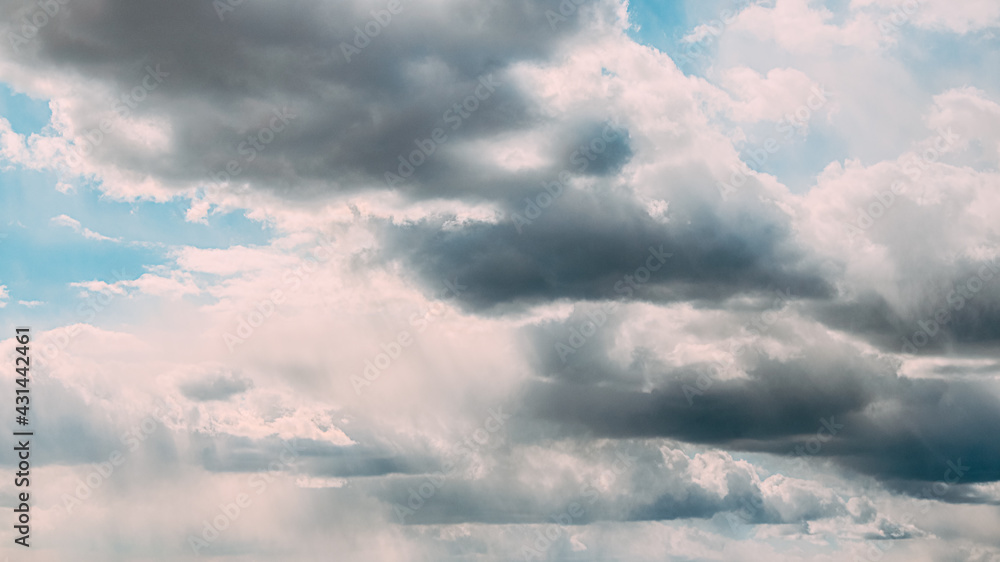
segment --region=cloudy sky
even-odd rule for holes
[[[31,548],[17,546],[8,530],[0,556],[29,561],[783,561],[1000,561],[1000,108],[1000,4],[994,0],[209,0],[7,0],[0,7],[0,357],[14,365],[14,327],[31,326]],[[2,456],[0,499],[12,526],[14,455]],[[2,419],[7,433],[19,429],[10,410]],[[15,385],[10,375],[2,390],[12,405]]]

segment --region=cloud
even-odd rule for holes
[[[180,272],[171,272],[168,276],[146,273],[133,280],[122,280],[111,283],[100,281],[76,282],[70,283],[70,287],[79,287],[90,293],[103,293],[119,295],[127,295],[131,289],[136,293],[172,298],[176,299],[189,295],[198,295],[201,291],[190,275]]]
[[[252,380],[232,374],[231,375],[197,380],[186,383],[181,386],[181,392],[190,399],[199,401],[226,400],[235,395],[244,392],[253,386]]]
[[[908,23],[923,28],[939,31],[948,31],[960,34],[965,34],[1000,26],[1000,8],[994,3],[983,0],[976,0],[959,4],[954,4],[940,0],[907,1],[897,0],[852,0],[851,9],[877,8],[885,14],[883,26],[897,27]]]
[[[37,503],[63,532],[52,550],[190,559],[190,543],[245,494],[252,500],[203,554],[297,558],[334,549],[349,560],[480,559],[628,560],[843,560],[888,543],[885,559],[986,559],[994,554],[1000,441],[981,429],[1000,423],[996,344],[1000,336],[997,230],[998,95],[983,61],[943,64],[915,42],[912,28],[952,34],[948,41],[987,43],[994,9],[974,2],[945,14],[930,0],[905,24],[879,29],[894,4],[862,1],[841,7],[799,0],[750,5],[735,18],[703,73],[683,73],[666,53],[633,40],[637,2],[482,1],[405,4],[386,21],[389,3],[311,0],[291,4],[74,0],[0,65],[0,81],[50,103],[52,120],[35,134],[0,120],[0,155],[8,165],[51,172],[57,198],[82,197],[69,187],[85,182],[107,199],[158,201],[184,232],[142,256],[142,275],[103,281],[78,268],[46,299],[64,327],[38,334],[37,391],[56,407],[39,411],[38,427],[57,447],[36,466],[48,482]],[[200,239],[235,212],[269,227],[270,241],[209,243]],[[126,460],[71,513],[65,499],[117,452]],[[93,240],[114,241],[61,214],[47,221]],[[5,6],[0,21],[19,22],[35,8]],[[103,265],[121,257],[88,249],[80,262]],[[688,43],[713,31],[694,22]],[[931,69],[926,76],[907,66],[912,59]]]
[[[120,239],[107,237],[82,226],[80,222],[66,215],[60,215],[51,219],[51,223],[58,226],[68,227],[79,233],[88,239],[103,241],[107,241],[120,242]]]
[[[699,382],[694,374],[683,376],[673,385],[655,388],[651,393],[559,383],[539,384],[526,388],[532,408],[540,417],[556,421],[574,434],[582,432],[616,438],[660,436],[740,450],[761,451],[790,456],[803,455],[811,434],[830,439],[816,454],[885,480],[941,481],[956,476],[956,470],[947,471],[961,459],[967,468],[958,472],[966,482],[997,481],[1000,474],[995,468],[997,443],[971,437],[976,426],[996,421],[999,403],[988,385],[921,381],[900,381],[844,370],[842,365],[818,371],[813,358],[812,368],[768,363],[748,373],[749,379],[719,382],[689,402],[684,389],[698,394]],[[834,437],[824,421],[843,425]],[[954,404],[962,404],[963,416],[952,415]]]
[[[879,33],[874,21],[862,18],[852,19],[840,27],[833,22],[834,14],[819,3],[808,0],[776,0],[772,6],[756,4],[742,10],[733,25],[733,29],[751,33],[762,39],[772,41],[784,49],[796,52],[825,53],[837,46],[850,45],[870,49],[878,45]]]
[[[475,223],[448,230],[438,221],[429,220],[414,224],[386,225],[388,257],[401,256],[428,286],[453,277],[470,288],[458,297],[473,308],[487,308],[500,304],[569,298],[595,300],[625,297],[667,302],[680,299],[724,299],[739,292],[766,291],[775,287],[790,288],[795,294],[813,298],[824,297],[830,290],[818,269],[819,263],[810,263],[787,237],[788,219],[779,209],[749,201],[742,207],[715,208],[703,196],[693,200],[671,200],[671,213],[685,220],[663,224],[630,199],[599,194],[566,192],[534,225]]]
[[[269,192],[292,188],[298,196],[355,191],[361,186],[385,186],[385,173],[398,167],[397,156],[417,150],[413,139],[429,139],[435,127],[447,131],[448,142],[421,168],[420,177],[407,192],[416,199],[447,195],[465,197],[459,187],[476,162],[465,161],[451,146],[502,132],[522,131],[531,125],[524,93],[505,74],[516,63],[547,57],[580,28],[586,18],[573,18],[552,30],[546,23],[545,10],[558,9],[558,1],[466,4],[445,3],[440,10],[405,9],[391,21],[390,28],[353,60],[344,55],[341,43],[354,41],[355,29],[371,18],[367,2],[332,3],[313,0],[291,7],[244,6],[221,23],[211,4],[189,2],[166,9],[149,2],[144,11],[131,11],[115,2],[88,2],[100,17],[92,19],[75,10],[61,14],[48,33],[40,35],[21,49],[20,56],[4,67],[3,79],[57,100],[53,105],[62,139],[73,142],[57,149],[75,168],[105,174],[106,190],[125,196],[151,195],[212,183],[231,161],[241,168],[234,180]],[[57,93],[64,61],[91,77],[90,85],[75,98]],[[257,53],[284,49],[282,65],[266,70],[268,86],[248,93],[242,85],[269,66]],[[105,37],[106,47],[85,56],[91,48],[57,32],[61,29],[75,29],[81,34]],[[187,29],[190,37],[184,42],[163,27],[164,22]],[[88,137],[102,119],[110,119],[110,131]],[[260,35],[252,31],[257,24],[288,31]],[[610,3],[593,3],[580,12],[610,11]],[[138,91],[137,99],[124,103],[106,102]],[[153,182],[123,183],[151,172]],[[29,67],[51,82],[28,79]],[[470,98],[477,108],[468,112],[459,105]],[[488,24],[472,14],[490,13]],[[148,79],[147,65],[155,71],[155,82]],[[492,78],[488,92],[479,86]],[[229,78],[217,80],[221,68]],[[308,92],[326,91],[318,97]]]

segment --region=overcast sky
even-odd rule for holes
[[[32,327],[32,548],[5,539],[0,555],[31,561],[718,561],[1000,561],[1000,35],[1000,4],[994,0],[288,0],[9,0],[0,5],[0,356],[14,364],[14,326]],[[18,489],[4,477],[0,504],[13,509]],[[2,470],[14,473],[13,455],[4,454]]]

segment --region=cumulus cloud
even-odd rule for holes
[[[182,560],[194,555],[302,559],[334,549],[350,560],[472,559],[844,560],[886,543],[885,559],[985,559],[1000,553],[995,536],[1000,441],[983,429],[1000,424],[996,344],[1000,336],[997,231],[1000,94],[984,72],[918,74],[908,65],[923,29],[971,42],[997,24],[992,5],[972,2],[955,9],[931,0],[898,22],[903,3],[874,0],[834,7],[804,0],[755,3],[732,15],[704,72],[685,75],[667,53],[635,41],[638,8],[614,0],[409,3],[311,0],[288,4],[73,0],[0,62],[0,81],[50,104],[51,120],[36,133],[0,119],[0,156],[7,167],[54,172],[53,195],[76,202],[90,187],[108,199],[157,204],[189,231],[140,256],[143,274],[102,280],[83,268],[57,283],[72,306],[61,327],[37,334],[38,429],[54,446],[37,467],[46,483],[36,505],[62,534],[53,550]],[[271,227],[268,241],[201,243],[197,235],[246,219]],[[90,240],[123,242],[88,229],[71,216],[44,209],[42,225],[67,228]],[[47,301],[19,301],[26,316],[63,308],[63,299],[40,292]],[[14,34],[34,7],[5,5],[0,16]],[[683,45],[717,32],[694,22],[679,33]],[[125,460],[93,487],[88,475],[117,454]],[[251,499],[236,518],[225,513],[242,493]],[[115,253],[87,255],[110,263],[126,258]],[[209,539],[216,517],[233,519]]]

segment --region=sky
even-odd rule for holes
[[[8,516],[0,556],[19,561],[513,561],[1000,561],[1000,248],[1000,4],[993,0],[425,0],[175,0],[11,0],[0,7],[0,358],[15,365],[17,328],[30,327],[29,425],[5,414],[4,430],[31,431],[30,485],[16,486],[15,436],[4,445],[0,502]],[[30,490],[28,534],[15,528],[19,494]],[[17,385],[11,368],[1,391],[13,402]]]

